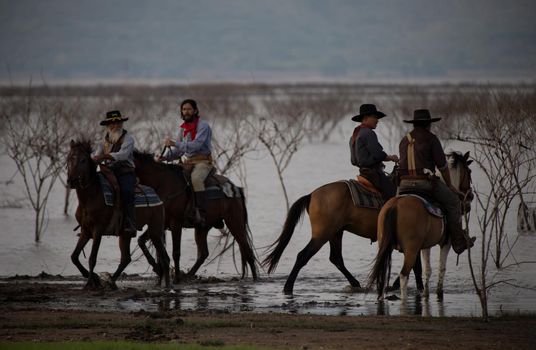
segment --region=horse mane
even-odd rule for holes
[[[82,139],[75,141],[74,142],[73,147],[79,148],[81,149],[88,154],[91,154],[92,152],[92,143],[90,139],[88,138],[82,138]]]
[[[457,151],[453,151],[449,153],[448,152],[447,156],[451,161],[452,166],[453,168],[457,168],[458,164],[462,163],[464,160],[464,156],[461,152]]]

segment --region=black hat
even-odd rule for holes
[[[418,109],[414,111],[414,113],[413,120],[404,120],[404,122],[411,123],[435,122],[441,120],[441,118],[432,118],[428,109]]]
[[[364,116],[369,115],[373,115],[377,117],[378,119],[382,118],[386,116],[385,114],[377,110],[375,105],[373,104],[362,104],[360,107],[359,111],[359,115],[357,115],[353,117],[352,118],[353,121],[361,122]]]
[[[123,118],[121,115],[120,111],[116,110],[112,111],[110,111],[106,113],[106,117],[105,120],[101,121],[100,124],[101,125],[106,125],[117,122],[123,122],[128,120],[128,118]]]

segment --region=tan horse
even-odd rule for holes
[[[347,185],[343,182],[333,182],[318,188],[311,193],[300,198],[290,208],[282,231],[279,237],[272,245],[272,249],[263,262],[263,266],[268,267],[269,274],[274,271],[284,250],[288,244],[296,226],[306,209],[310,217],[311,229],[311,239],[302,251],[298,255],[294,266],[285,283],[284,292],[288,294],[292,293],[295,281],[299,272],[320,249],[325,243],[330,242],[330,260],[347,279],[353,288],[360,289],[361,285],[345,267],[342,255],[342,239],[344,231],[348,231],[374,242],[377,234],[377,221],[379,210],[362,207],[356,207],[353,202]],[[415,270],[418,284],[422,285],[419,263]]]
[[[369,285],[376,283],[379,299],[383,298],[391,265],[391,255],[394,248],[403,252],[404,256],[403,266],[400,273],[400,290],[402,299],[407,299],[407,278],[421,250],[424,263],[425,285],[423,290],[426,297],[429,293],[429,283],[431,274],[430,261],[430,248],[438,244],[441,246],[438,284],[436,293],[441,298],[443,294],[443,284],[446,268],[446,259],[451,246],[450,239],[445,238],[443,219],[430,215],[419,198],[409,196],[391,198],[382,208],[378,217],[378,251],[373,268],[370,274]],[[468,160],[469,152],[464,155],[453,152],[448,155],[448,163],[451,175],[452,183],[464,196],[463,205],[464,211],[468,211],[472,199],[471,184],[471,172],[468,166],[472,161]]]

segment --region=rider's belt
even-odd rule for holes
[[[207,162],[212,163],[212,158],[210,154],[208,155],[199,154],[185,159],[184,163],[187,164],[196,164],[202,162]]]

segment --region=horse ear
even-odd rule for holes
[[[467,161],[466,165],[469,166],[473,161],[474,160],[471,160]]]
[[[463,157],[464,161],[467,161],[469,157],[470,152],[469,151],[465,153]]]
[[[72,138],[70,141],[70,145],[72,148],[75,144],[75,142]]]

